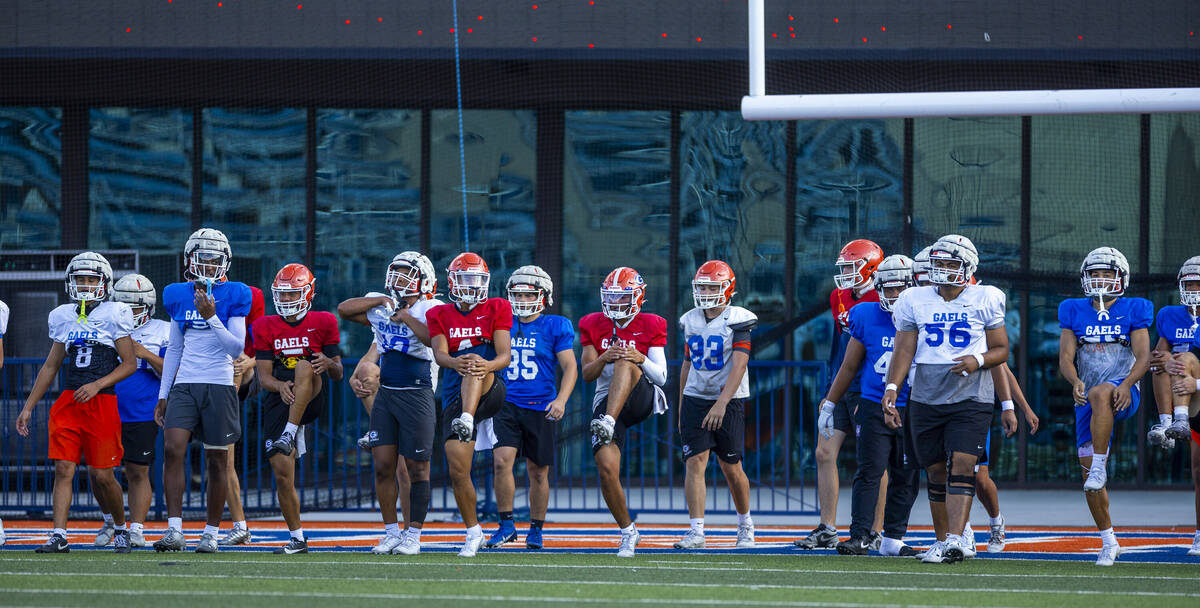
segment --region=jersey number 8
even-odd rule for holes
[[[940,346],[946,341],[948,333],[949,344],[954,347],[959,348],[967,346],[970,342],[970,323],[963,321],[950,324],[947,332],[945,323],[927,323],[924,327],[926,334],[926,344],[932,347]]]
[[[687,338],[687,350],[694,369],[699,370],[703,369],[713,371],[722,369],[724,365],[724,342],[720,336],[709,336],[706,341],[704,336],[696,335]]]
[[[76,350],[75,365],[78,368],[86,368],[90,366],[93,351],[92,347],[86,346],[81,346]]]

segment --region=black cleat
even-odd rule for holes
[[[837,552],[842,555],[868,555],[871,549],[872,541],[871,537],[859,536],[854,536],[847,540],[837,543],[836,548]]]
[[[907,545],[903,545],[900,549],[897,556],[904,557],[916,557],[919,553],[917,550]]]
[[[120,529],[122,530],[115,530],[114,535],[112,540],[114,553],[122,554],[126,554],[131,552],[130,538],[128,530]]]
[[[288,555],[308,552],[308,547],[306,541],[292,537],[286,545],[277,548],[272,552],[275,554],[286,554]]]
[[[802,549],[810,550],[814,549],[835,548],[838,542],[838,537],[835,530],[822,523],[818,527],[811,531],[806,538],[794,541],[794,545]]]
[[[44,545],[40,546],[35,549],[35,553],[70,553],[69,545],[65,537],[57,534],[52,534]]]
[[[268,459],[276,454],[281,454],[290,456],[293,452],[295,448],[295,439],[292,435],[285,433],[269,444],[266,453]]]

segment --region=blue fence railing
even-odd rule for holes
[[[758,513],[814,513],[817,507],[811,476],[814,469],[811,421],[828,373],[825,363],[766,361],[750,362],[752,396],[746,400],[746,446],[744,466],[751,483],[751,511]],[[296,482],[304,510],[376,510],[370,454],[357,447],[356,440],[366,432],[369,419],[344,380],[327,390],[327,413],[307,428],[308,454],[298,462]],[[41,514],[50,511],[54,469],[47,457],[47,422],[50,406],[60,389],[52,389],[32,415],[30,438],[19,437],[14,423],[43,361],[17,358],[4,361],[0,408],[0,512]],[[678,512],[687,510],[683,492],[684,469],[677,431],[678,362],[674,362],[666,389],[672,407],[666,415],[653,417],[630,432],[623,460],[628,502],[633,512]],[[590,447],[591,387],[578,386],[560,427],[557,459],[551,474],[550,511],[606,512]],[[271,470],[266,460],[260,396],[251,396],[242,411],[243,439],[235,451],[244,507],[248,513],[279,512]],[[186,465],[185,515],[191,517],[203,514],[205,493],[204,453],[194,441]],[[431,477],[434,483],[433,509],[455,509],[441,444],[436,443]],[[492,496],[492,463],[490,451],[477,453],[473,470],[484,515],[496,511]],[[733,506],[717,465],[711,465],[707,512],[733,513]],[[76,475],[73,510],[95,513],[97,508],[89,489],[85,467]],[[151,516],[166,516],[161,489],[162,439],[160,434],[152,475],[155,493]],[[527,511],[527,495],[523,464],[517,463],[516,511]],[[347,374],[357,361],[345,360]]]

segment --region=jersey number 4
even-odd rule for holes
[[[525,380],[534,380],[538,374],[538,368],[536,364],[536,351],[529,349],[513,349],[511,352],[511,360],[506,374],[507,380],[514,381],[519,378]]]
[[[925,343],[932,347],[940,346],[948,340],[950,345],[954,347],[966,347],[970,342],[970,324],[964,321],[952,323],[947,329],[946,323],[927,323],[924,327],[926,335]]]
[[[687,349],[694,369],[699,370],[703,369],[712,371],[722,369],[724,365],[724,342],[721,336],[709,336],[706,341],[705,336],[695,335],[689,337],[687,341]]]

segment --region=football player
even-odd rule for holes
[[[1153,425],[1148,435],[1149,443],[1168,449],[1174,448],[1176,440],[1187,441],[1190,437],[1190,429],[1187,403],[1174,404],[1171,388],[1171,377],[1165,373],[1166,360],[1176,353],[1187,352],[1191,347],[1200,314],[1200,255],[1188,259],[1181,267],[1177,276],[1181,305],[1164,306],[1158,313],[1156,320],[1156,330],[1159,337],[1149,363],[1153,375],[1152,384],[1159,414],[1158,423]]]
[[[1192,546],[1187,555],[1200,556],[1200,379],[1200,333],[1195,331],[1189,351],[1176,353],[1165,359],[1165,373],[1171,375],[1171,390],[1174,407],[1186,407],[1190,421],[1191,439],[1191,468],[1195,494],[1197,526]],[[1192,291],[1197,288],[1193,285],[1189,285],[1187,290]],[[1187,302],[1194,296],[1189,294]]]
[[[254,322],[265,314],[265,303],[262,291],[257,286],[247,285],[251,293],[251,309],[245,320],[247,329],[246,344],[243,352],[234,361],[234,386],[237,387],[239,404],[243,409],[249,400],[254,399],[254,406],[260,405],[257,399],[261,387],[255,372],[255,354],[252,329]],[[252,540],[247,524],[241,497],[241,486],[237,466],[236,445],[227,450],[227,487],[226,498],[233,524],[232,529],[221,538],[217,545],[224,546],[247,544]]]
[[[377,345],[373,340],[358,362],[348,381],[352,391],[360,400],[367,414],[369,427],[369,420],[379,388],[380,370],[379,366],[380,356]],[[396,477],[397,481],[397,492],[401,521],[405,522],[406,529],[410,520],[409,497],[411,490],[411,483],[405,458],[401,455],[397,455]],[[367,432],[355,442],[359,448],[371,452],[369,428]]]
[[[974,542],[963,537],[976,485],[974,468],[981,456],[991,424],[995,389],[992,374],[983,370],[1008,360],[1008,342],[1005,330],[1005,295],[995,287],[970,284],[980,258],[971,240],[959,235],[946,235],[931,247],[929,277],[934,286],[905,289],[893,306],[893,318],[897,331],[881,404],[886,415],[895,416],[898,387],[913,370],[907,416],[919,466],[927,472],[930,507],[935,522],[944,521],[947,531],[946,539],[935,542],[922,559],[930,563],[955,562],[974,554]]]
[[[2,370],[4,361],[3,344],[3,337],[6,332],[9,316],[9,307],[0,299],[0,370]],[[0,519],[0,546],[4,545],[6,541],[6,537],[4,532],[2,519]]]
[[[450,303],[437,306],[428,313],[429,329],[436,361],[443,370],[441,385],[443,408],[442,418],[446,433],[444,444],[455,499],[466,530],[465,542],[458,556],[473,557],[485,540],[477,519],[475,487],[470,476],[478,424],[496,415],[505,402],[505,387],[498,374],[510,365],[510,332],[513,322],[512,308],[506,298],[488,298],[490,273],[484,260],[473,252],[464,252],[455,257],[447,267],[447,280]]]
[[[185,245],[184,256],[188,266],[184,282],[167,285],[161,298],[171,320],[171,332],[163,369],[155,420],[164,428],[165,459],[163,481],[168,517],[168,531],[153,547],[158,551],[178,551],[187,547],[182,530],[182,497],[186,482],[184,467],[189,442],[194,435],[203,443],[208,471],[207,522],[195,552],[214,553],[218,550],[217,537],[227,495],[228,451],[241,437],[241,429],[237,389],[234,383],[234,359],[244,352],[246,332],[245,321],[252,304],[251,291],[245,284],[227,280],[226,275],[232,256],[228,240],[218,229],[202,228],[191,235]]]
[[[690,529],[682,539],[674,544],[675,549],[698,549],[704,547],[705,476],[710,452],[714,452],[728,485],[738,518],[736,548],[749,548],[755,545],[753,522],[750,513],[749,481],[743,469],[745,426],[744,399],[749,398],[749,381],[747,371],[751,348],[751,334],[757,323],[757,317],[747,309],[732,304],[736,283],[734,272],[728,264],[718,259],[704,262],[697,270],[692,281],[694,308],[680,317],[679,326],[684,340],[685,358],[680,370],[679,425],[683,454],[686,463],[685,496],[689,511]]]
[[[338,313],[343,319],[371,326],[374,336],[373,344],[379,356],[379,386],[372,400],[368,438],[374,464],[375,489],[385,529],[384,536],[372,552],[378,554],[419,554],[421,547],[421,533],[430,503],[431,489],[429,478],[435,430],[437,421],[433,395],[436,378],[428,319],[429,312],[443,303],[436,298],[436,278],[432,264],[426,256],[414,251],[405,251],[394,256],[385,273],[385,289],[388,293],[371,292],[362,297],[347,300],[338,305]],[[409,478],[407,522],[403,532],[397,519],[396,506],[400,490],[396,473],[402,456]],[[366,390],[362,380],[373,382],[367,367],[362,367],[364,375],[350,383]]]
[[[1084,297],[1065,300],[1059,306],[1058,315],[1061,332],[1059,350],[1059,368],[1062,375],[1072,386],[1072,395],[1075,402],[1076,436],[1080,463],[1084,469],[1084,486],[1086,501],[1103,540],[1096,565],[1110,566],[1121,552],[1109,518],[1106,467],[1114,423],[1128,419],[1136,413],[1140,403],[1140,379],[1147,373],[1149,357],[1149,327],[1153,320],[1153,305],[1149,300],[1123,296],[1129,285],[1129,265],[1122,253],[1112,247],[1101,247],[1092,251],[1084,258],[1080,271]]]
[[[517,539],[512,510],[515,490],[513,466],[519,452],[525,455],[529,486],[530,527],[526,537],[526,549],[543,548],[542,531],[549,500],[548,472],[555,458],[557,429],[577,380],[578,370],[573,347],[575,336],[573,324],[563,316],[544,314],[545,308],[553,304],[553,284],[550,276],[540,266],[528,265],[516,269],[506,283],[508,299],[514,315],[510,341],[511,362],[505,375],[506,402],[492,420],[497,441],[493,450],[495,489],[500,518],[499,528],[484,545],[491,549]],[[556,367],[563,374],[556,387]]]
[[[664,413],[667,406],[662,388],[667,378],[665,348],[667,341],[666,320],[660,316],[640,311],[645,302],[645,282],[637,271],[629,267],[617,267],[606,276],[600,289],[602,312],[588,314],[579,321],[582,350],[582,374],[584,382],[596,382],[590,428],[593,455],[597,465],[602,495],[621,532],[618,557],[633,557],[641,537],[629,515],[620,477],[620,462],[628,429],[644,421],[653,413]]]
[[[113,288],[113,299],[128,305],[132,311],[134,328],[131,334],[136,358],[136,371],[128,378],[116,385],[115,390],[122,427],[123,465],[125,478],[128,484],[129,522],[129,542],[131,547],[145,547],[144,527],[153,495],[148,468],[153,462],[159,428],[154,419],[162,370],[162,358],[169,342],[170,323],[153,318],[157,300],[155,288],[149,279],[139,274],[128,274],[117,280]],[[102,507],[103,525],[93,542],[97,546],[104,546],[111,542],[116,532],[112,513]],[[95,477],[97,469],[88,467],[93,490],[102,486]],[[99,495],[96,502],[103,505]]]
[[[854,433],[852,409],[859,401],[860,376],[856,375],[851,382],[846,397],[836,403],[824,402],[821,406],[817,426],[818,433],[816,451],[818,488],[820,509],[820,524],[805,537],[795,541],[795,545],[803,549],[835,548],[839,540],[836,521],[840,482],[838,474],[837,459],[840,448],[848,434]],[[830,295],[830,307],[834,322],[834,334],[829,362],[831,369],[839,369],[850,337],[847,324],[850,309],[860,303],[878,303],[878,295],[873,286],[873,274],[884,257],[881,248],[871,240],[859,239],[848,242],[841,250],[836,262],[835,289]],[[887,486],[885,479],[881,484],[881,489]]]
[[[49,458],[54,461],[55,470],[52,501],[54,526],[47,543],[37,548],[36,553],[69,553],[66,531],[76,469],[82,456],[95,471],[93,479],[101,486],[94,491],[102,509],[113,515],[115,532],[113,538],[114,552],[130,553],[129,535],[125,525],[122,491],[113,471],[123,457],[121,438],[122,429],[114,386],[134,373],[136,357],[131,336],[134,324],[132,311],[126,303],[109,301],[113,283],[113,274],[108,261],[98,253],[84,252],[71,259],[66,270],[65,287],[71,303],[54,308],[49,315],[48,324],[52,346],[16,421],[17,432],[23,437],[29,437],[32,412],[62,368],[65,389],[52,406],[49,417]]]
[[[886,501],[883,531],[878,550],[888,556],[914,556],[918,552],[903,543],[911,510],[918,490],[920,471],[916,466],[905,424],[909,388],[906,382],[897,395],[894,409],[885,414],[880,404],[885,384],[884,374],[892,357],[895,331],[891,313],[893,305],[901,293],[913,285],[912,259],[902,255],[893,255],[882,260],[872,280],[880,302],[855,307],[850,310],[847,330],[850,336],[842,363],[822,404],[836,403],[847,393],[855,376],[860,376],[861,397],[852,409],[859,431],[856,439],[858,468],[853,481],[850,539],[836,543],[837,552],[846,555],[866,555],[872,549],[875,534],[872,528],[882,477],[887,473]]]

